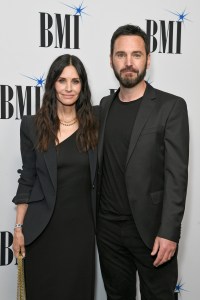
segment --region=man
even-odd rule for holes
[[[116,93],[102,99],[100,106],[99,168],[99,212],[97,232],[98,246],[102,273],[108,300],[133,300],[136,296],[136,271],[139,275],[141,300],[174,300],[174,291],[177,280],[177,249],[180,236],[182,216],[184,212],[187,183],[188,153],[189,136],[187,108],[184,99],[156,89],[143,80],[150,63],[150,53],[147,35],[138,26],[126,25],[117,29],[112,36],[111,45],[110,63],[115,75],[119,82],[120,88]]]

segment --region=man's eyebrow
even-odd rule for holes
[[[130,53],[138,53],[142,54],[143,52],[140,50],[135,50]],[[122,50],[118,50],[118,52],[117,50],[115,54],[122,53],[126,53],[126,51]]]

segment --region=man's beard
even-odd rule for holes
[[[136,69],[131,66],[129,67],[127,67],[121,70],[120,73],[117,72],[114,65],[113,66],[113,70],[116,77],[120,83],[124,88],[132,88],[136,86],[138,84],[144,79],[146,74],[147,62],[146,63],[143,70],[139,74],[139,70]],[[137,74],[137,76],[133,78],[132,76],[127,76],[123,77],[123,73],[129,71],[127,72],[132,72],[136,74]]]

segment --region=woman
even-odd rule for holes
[[[13,200],[17,207],[16,223],[14,231],[14,239],[13,246],[15,257],[21,251],[24,257],[27,300],[63,299],[70,300],[94,300],[94,236],[95,214],[95,175],[96,159],[95,148],[97,141],[97,126],[91,104],[91,96],[86,71],[78,57],[66,54],[59,57],[52,63],[46,81],[44,97],[42,106],[36,115],[23,117],[21,125],[21,152],[23,165],[17,193]]]

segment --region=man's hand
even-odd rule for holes
[[[156,237],[151,255],[153,256],[157,254],[157,256],[153,264],[156,268],[157,267],[170,260],[173,256],[175,252],[177,247],[177,243],[160,237]]]

